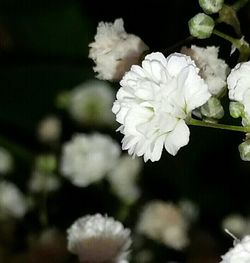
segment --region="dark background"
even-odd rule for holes
[[[51,1],[33,0],[0,0],[0,144],[6,146],[6,140],[16,143],[36,153],[42,150],[37,140],[36,135],[37,122],[48,113],[55,112],[61,114],[55,106],[55,98],[59,91],[71,89],[81,82],[94,77],[92,69],[93,64],[88,58],[88,44],[93,41],[98,21],[106,21],[113,22],[116,18],[123,17],[126,31],[140,36],[153,52],[168,48],[189,35],[188,31],[187,22],[192,16],[201,11],[197,0],[175,0],[136,1],[58,0]],[[250,212],[249,200],[250,164],[241,160],[237,149],[245,135],[234,132],[191,127],[190,143],[180,151],[175,158],[164,152],[162,159],[158,162],[145,164],[140,183],[143,188],[142,204],[147,200],[158,198],[176,201],[182,198],[189,198],[200,206],[200,220],[196,228],[212,235],[213,242],[217,242],[221,253],[232,241],[225,235],[220,227],[221,219],[229,213],[239,212],[249,216]],[[72,206],[71,201],[75,201],[80,196],[89,200],[84,209],[92,212],[96,211],[105,212],[112,210],[111,197],[105,197],[101,194],[96,196],[91,188],[88,193],[80,194],[70,186],[66,186],[64,190],[70,197],[66,200],[59,196],[55,196],[58,207],[57,213],[52,212],[51,220],[63,228],[67,227],[81,213],[76,204]],[[229,58],[230,44],[213,37],[209,40],[193,42],[204,46],[208,44],[221,44],[220,54],[231,66],[235,65],[237,54]],[[240,12],[243,32],[249,41],[249,8]],[[64,139],[69,138],[72,131],[72,123],[66,119]],[[237,123],[241,122],[225,117],[222,122]],[[23,174],[28,171],[20,160],[20,168]],[[20,185],[24,188],[24,181],[28,178],[18,178]],[[121,137],[113,131],[107,131],[118,139]],[[226,26],[225,30],[231,33],[231,29]],[[228,106],[225,99],[224,105]],[[67,210],[67,216],[63,216]]]

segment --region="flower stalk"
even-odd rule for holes
[[[232,37],[218,30],[214,29],[213,32],[213,34],[218,36],[230,42],[234,47],[238,49],[240,53],[239,62],[246,61],[247,61],[250,55],[250,50],[249,43],[242,38],[239,39],[237,38]]]
[[[224,124],[216,123],[205,122],[203,121],[191,118],[190,119],[186,121],[188,125],[198,126],[203,127],[213,128],[225,130],[237,131],[240,132],[249,133],[250,131],[250,127],[237,126]]]

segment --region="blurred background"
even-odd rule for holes
[[[121,135],[115,132],[115,128],[84,126],[77,123],[63,110],[56,103],[59,94],[63,91],[69,91],[79,84],[94,78],[93,63],[88,57],[88,44],[93,42],[97,26],[99,21],[113,22],[116,18],[123,18],[126,32],[138,35],[154,51],[160,51],[170,47],[189,36],[187,22],[192,16],[201,11],[197,0],[175,0],[136,1],[58,0],[49,1],[43,0],[0,0],[0,146],[8,150],[14,160],[14,167],[8,175],[1,175],[1,180],[13,181],[24,194],[28,193],[27,183],[34,168],[34,157],[41,154],[53,152],[60,157],[61,145],[75,133],[90,133],[97,130],[110,136],[120,143]],[[229,215],[238,214],[245,218],[250,216],[249,195],[250,173],[250,163],[240,160],[238,147],[245,135],[235,132],[191,127],[190,143],[178,152],[178,156],[172,157],[165,151],[159,162],[143,164],[138,181],[141,192],[140,198],[129,207],[130,214],[121,219],[125,225],[134,229],[143,206],[151,200],[160,200],[177,204],[180,200],[188,200],[193,203],[198,214],[189,231],[190,244],[187,249],[179,251],[148,238],[135,235],[131,262],[219,262],[221,256],[234,242],[223,230],[222,220]],[[65,231],[77,218],[86,214],[102,213],[117,217],[124,204],[113,194],[107,181],[103,180],[101,184],[94,184],[84,188],[76,187],[64,178],[61,182],[61,188],[47,197],[48,217],[48,226],[54,230],[48,234],[49,242],[42,242],[40,236],[43,230],[39,220],[39,207],[35,206],[20,220],[3,220],[0,226],[0,263],[25,262],[77,262],[77,258],[67,253]],[[37,128],[40,120],[51,114],[58,116],[62,124],[62,134],[59,145],[53,148],[40,142],[37,135]],[[215,37],[208,40],[191,42],[201,46],[212,45],[220,45],[220,57],[224,58],[230,66],[234,66],[237,59],[237,53],[229,57],[231,45]],[[244,37],[249,40],[250,9],[247,7],[239,13]],[[240,124],[240,120],[224,117],[222,122]],[[29,202],[36,202],[39,196],[28,197]],[[116,91],[120,85],[116,83],[111,86]],[[227,103],[225,99],[225,110],[228,117]],[[230,33],[230,27],[224,29]]]

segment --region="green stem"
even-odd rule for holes
[[[230,125],[215,123],[203,122],[205,121],[197,120],[192,118],[187,121],[187,124],[195,126],[206,127],[219,129],[226,130],[237,131],[246,133],[250,132],[250,128],[248,127],[238,126]]]
[[[213,30],[213,34],[214,34],[232,43],[235,47],[239,49],[241,46],[240,39],[237,39],[230,36],[226,34],[215,29]]]
[[[235,11],[237,11],[246,5],[249,1],[250,0],[239,0],[233,4],[232,7]]]
[[[238,61],[239,62],[243,62],[248,60],[250,55],[250,50],[249,43],[242,38],[239,39],[235,38],[232,37],[226,34],[215,29],[213,30],[213,34],[214,34],[232,43],[232,45],[238,49],[240,53],[240,55]]]

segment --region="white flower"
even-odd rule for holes
[[[187,231],[188,226],[184,218],[180,209],[172,204],[161,201],[152,201],[147,204],[142,213],[139,220],[138,225],[138,231],[143,234],[154,240],[160,241],[166,245],[175,249],[182,249],[188,244]]]
[[[92,80],[81,84],[76,87],[70,92],[68,108],[69,112],[74,119],[80,123],[87,125],[111,125],[115,123],[114,117],[111,110],[115,95],[112,89],[108,84],[103,81]]]
[[[90,214],[79,219],[67,230],[68,236],[68,250],[73,253],[78,255],[80,262],[91,262],[95,263],[100,262],[106,263],[107,262],[119,263],[123,262],[127,262],[126,259],[128,253],[128,249],[131,245],[130,230],[123,227],[123,225],[119,222],[110,217],[105,217],[99,214],[91,216]]]
[[[237,101],[243,104],[245,113],[249,116],[250,116],[250,84],[249,86],[250,80],[250,61],[246,62],[245,62],[237,64],[232,70],[227,79],[227,81],[229,92],[229,98],[232,100]]]
[[[170,154],[175,155],[180,148],[188,144],[189,140],[189,129],[184,120],[189,117],[192,111],[196,108],[204,104],[211,96],[204,81],[198,74],[199,70],[188,56],[179,53],[175,53],[166,58],[160,53],[153,53],[145,57],[142,63],[142,67],[134,65],[129,72],[125,75],[120,83],[121,87],[117,94],[117,99],[114,104],[112,110],[116,115],[116,119],[121,125],[119,129],[124,135],[123,142],[123,149],[128,150],[128,154],[140,156],[144,155],[144,160],[156,161],[160,159],[162,153],[163,145]]]
[[[6,174],[10,172],[13,168],[13,160],[12,156],[5,148],[1,147],[0,148],[0,174]]]
[[[90,49],[89,56],[96,64],[94,71],[98,73],[97,77],[100,79],[109,80],[120,80],[126,71],[128,71],[131,66],[139,62],[140,58],[144,51],[148,50],[147,46],[139,37],[132,34],[127,34],[124,29],[123,20],[121,19],[117,19],[112,23],[108,23],[100,22],[97,28],[97,33],[95,37],[95,42],[89,44]]]
[[[50,115],[52,116],[48,116],[42,120],[40,122],[38,126],[38,137],[40,141],[47,143],[53,142],[57,141],[60,137],[61,133],[61,121],[55,116]]]
[[[222,227],[223,229],[227,229],[236,236],[240,238],[247,234],[250,234],[250,222],[248,218],[246,218],[239,214],[231,214],[224,218],[222,222]]]
[[[33,173],[28,185],[30,191],[35,192],[41,192],[46,191],[48,192],[55,191],[59,188],[61,184],[58,178],[53,174],[48,174],[41,172],[35,170]]]
[[[6,218],[11,217],[18,218],[22,218],[25,214],[27,210],[27,204],[25,198],[21,192],[13,183],[5,181],[0,182],[0,218]]]
[[[136,184],[136,181],[140,171],[142,167],[142,163],[140,159],[132,159],[130,156],[126,155],[120,158],[117,164],[108,176],[108,178],[111,184],[113,190],[117,195],[122,200],[127,203],[132,203],[136,201],[139,197],[140,195],[140,190]]]
[[[249,263],[250,261],[250,236],[246,236],[240,241],[235,241],[235,246],[228,251],[223,257],[222,255],[222,259],[221,263]]]
[[[193,45],[189,48],[183,47],[181,51],[182,53],[190,56],[194,61],[197,66],[200,70],[199,74],[205,81],[208,85],[209,91],[212,95],[216,96],[220,95],[223,91],[226,85],[226,81],[228,70],[228,66],[223,59],[218,58],[219,48],[214,46],[209,46],[205,48],[200,47]]]
[[[64,176],[71,180],[72,183],[77,186],[87,186],[92,183],[96,182],[103,178],[107,173],[111,171],[116,164],[120,154],[120,148],[118,144],[110,137],[106,135],[96,133],[91,135],[83,134],[77,134],[73,136],[71,140],[63,145],[63,148],[61,164],[61,171]]]

